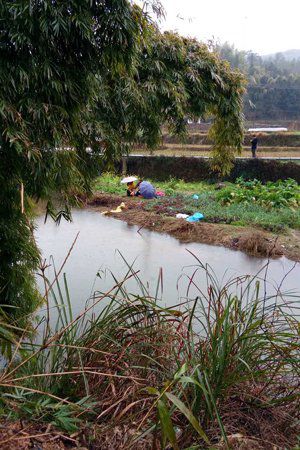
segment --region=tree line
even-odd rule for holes
[[[223,44],[213,44],[213,49],[225,60],[227,60],[232,68],[239,69],[247,78],[248,82],[246,92],[244,98],[244,112],[247,119],[255,119],[292,120],[300,118],[300,58],[288,59],[281,53],[268,57],[262,57],[252,52],[238,50],[232,45],[227,43]]]

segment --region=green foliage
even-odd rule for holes
[[[187,119],[209,116],[215,119],[210,133],[214,143],[215,166],[225,174],[230,168],[234,154],[242,149],[243,135],[242,98],[244,91],[244,80],[239,72],[232,72],[227,64],[222,61],[204,45],[193,39],[183,38],[173,32],[160,33],[156,27],[147,25],[145,30],[146,38],[142,44],[136,58],[133,75],[119,77],[108,74],[108,78],[103,77],[104,88],[95,113],[98,126],[103,127],[102,144],[106,159],[116,154],[126,154],[135,143],[153,148],[160,142],[162,126],[166,126],[171,133],[185,136]]]
[[[0,195],[1,198],[0,205],[0,302],[7,315],[23,320],[18,325],[22,327],[26,324],[26,316],[30,314],[38,305],[40,301],[40,296],[35,286],[34,275],[34,271],[39,263],[39,254],[34,241],[33,232],[33,226],[21,211],[20,196],[14,179],[2,178],[0,168],[0,183],[2,187]]]
[[[101,176],[96,179],[93,184],[93,191],[99,191],[112,194],[124,194],[126,190],[126,188],[120,183],[122,178],[121,177],[108,172],[104,172]]]
[[[222,197],[221,191],[213,191],[202,194],[199,199],[195,201],[190,198],[185,199],[187,210],[192,213],[196,210],[202,212],[205,216],[205,221],[213,223],[224,223],[243,226],[257,226],[270,231],[277,232],[281,232],[288,228],[295,229],[300,229],[300,215],[299,208],[293,208],[284,206],[276,208],[271,208],[259,202],[232,202],[225,204],[218,196]],[[235,188],[235,184],[231,184],[223,190],[230,194]]]
[[[156,183],[157,186],[164,191],[166,195],[173,195],[191,193],[202,193],[208,191],[210,188],[210,186],[204,183],[200,182],[186,182],[183,180],[171,177],[168,181]]]
[[[241,178],[236,181],[235,185],[231,185],[219,191],[216,198],[222,203],[226,205],[236,203],[242,203],[251,205],[255,203],[270,208],[287,207],[296,208],[300,206],[300,188],[297,182],[291,179],[275,182],[277,183],[268,182],[264,184],[257,180],[249,181],[245,181]]]
[[[71,434],[78,431],[78,426],[81,422],[76,416],[82,404],[87,408],[90,404],[81,401],[76,409],[76,405],[71,405],[58,402],[46,395],[37,394],[33,394],[29,392],[26,392],[22,389],[15,389],[14,394],[4,394],[1,399],[2,406],[4,406],[12,401],[18,402],[18,411],[17,415],[14,411],[10,411],[8,418],[12,420],[17,418],[27,420],[29,416],[33,420],[48,422],[55,426],[57,428]]]
[[[163,395],[162,397],[158,399],[157,405],[159,416],[160,423],[162,431],[162,438],[163,442],[162,445],[164,449],[169,441],[174,449],[175,450],[179,450],[176,437],[176,433],[174,428],[170,417],[170,413]],[[159,398],[161,393],[158,392]]]
[[[290,208],[269,209],[259,205],[253,204],[242,204],[244,203],[223,205],[214,197],[215,193],[209,196],[202,197],[198,203],[196,203],[197,209],[204,212],[206,221],[214,223],[228,223],[245,226],[257,226],[270,231],[281,232],[288,228],[295,229],[300,229],[300,217],[299,210],[293,210]]]
[[[101,92],[101,81],[97,72],[123,73],[131,63],[141,31],[140,24],[142,13],[127,1],[102,1],[74,0],[59,2],[49,0],[25,2],[4,0],[0,5],[0,59],[0,213],[0,304],[16,307],[10,310],[12,316],[23,317],[35,310],[40,300],[34,282],[34,273],[39,263],[39,253],[33,239],[30,212],[30,198],[48,200],[47,213],[56,217],[53,199],[62,204],[58,218],[68,215],[70,205],[75,202],[78,191],[89,191],[91,178],[97,173],[97,161],[86,149],[90,134],[91,112]],[[24,191],[24,202],[20,197]]]

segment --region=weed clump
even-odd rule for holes
[[[220,283],[210,268],[197,261],[188,282],[185,302],[173,307],[164,308],[159,300],[163,284],[162,272],[157,283],[156,294],[154,298],[130,265],[125,279],[120,281],[114,278],[114,287],[106,293],[95,293],[83,311],[74,319],[65,279],[65,294],[57,279],[58,298],[52,289],[58,317],[55,327],[46,326],[42,342],[38,344],[36,339],[18,342],[0,376],[1,416],[11,421],[34,421],[44,430],[47,423],[51,425],[51,436],[64,434],[70,437],[68,444],[105,449],[116,448],[159,449],[208,448],[293,448],[297,443],[299,428],[299,389],[300,385],[299,330],[296,305],[291,297],[277,290],[273,296],[265,293],[266,279],[239,277]],[[126,288],[128,279],[136,279],[137,292],[132,295]],[[198,285],[197,276],[205,277],[207,283],[204,291]],[[198,297],[192,298],[190,294],[191,285],[198,290]],[[96,309],[104,301],[103,309]],[[11,445],[15,438],[10,434]]]

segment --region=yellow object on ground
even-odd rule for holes
[[[122,212],[122,211],[126,206],[124,202],[123,202],[114,210],[109,211],[113,213],[118,213]]]

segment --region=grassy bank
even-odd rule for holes
[[[246,183],[240,180],[236,183],[209,184],[202,182],[195,182],[191,183],[180,180],[172,179],[166,182],[153,183],[158,189],[164,191],[166,196],[154,201],[146,202],[145,207],[149,211],[154,210],[166,215],[175,217],[176,213],[183,213],[192,214],[197,210],[204,214],[206,223],[221,223],[242,226],[255,226],[269,231],[282,232],[288,229],[300,229],[300,188],[298,184],[290,180],[282,182],[262,184],[258,182]],[[95,181],[94,190],[112,194],[124,195],[124,187],[120,183],[120,178],[111,174],[104,174]],[[192,198],[195,193],[199,199]]]
[[[211,270],[195,258],[195,270],[188,283],[197,288],[199,279],[206,278],[206,287],[203,291],[198,287],[198,297],[191,299],[189,288],[184,303],[165,309],[159,299],[162,294],[163,278],[161,274],[157,284],[156,295],[152,296],[134,269],[129,266],[126,278],[120,281],[113,277],[112,288],[109,292],[95,294],[80,315],[73,317],[66,283],[57,284],[55,291],[49,289],[49,296],[53,295],[56,308],[42,319],[45,332],[39,345],[35,338],[20,339],[0,376],[1,416],[6,421],[0,432],[1,448],[16,448],[27,439],[29,447],[33,441],[46,442],[54,439],[62,445],[58,448],[82,447],[92,449],[215,449],[236,448],[271,449],[277,448],[296,449],[299,432],[299,390],[300,376],[298,311],[290,296],[278,291],[274,297],[266,297],[264,276],[267,272],[267,267],[261,272],[262,282],[258,278],[240,277],[221,284]],[[126,281],[131,278],[136,280],[136,290],[132,294],[127,288]],[[56,325],[50,330],[51,316],[54,312],[58,317]],[[98,310],[104,300],[106,306]],[[9,434],[11,426],[15,432]]]

